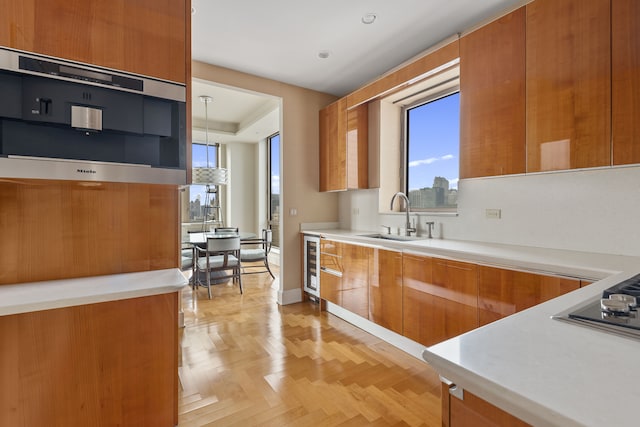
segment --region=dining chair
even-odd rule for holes
[[[198,255],[196,263],[196,270],[197,280],[194,280],[194,289],[199,285],[207,287],[209,300],[212,296],[211,291],[211,285],[226,283],[231,279],[235,282],[237,279],[239,285],[240,293],[243,293],[241,274],[240,247],[240,240],[239,236],[229,236],[227,237],[211,237],[207,238],[206,247],[202,248],[195,246]]]
[[[194,245],[190,243],[183,242],[181,245],[181,271],[185,271],[193,268],[195,256],[194,255]]]
[[[247,271],[246,265],[243,269],[243,274],[254,274],[268,272],[274,280],[275,277],[270,268],[268,258],[272,244],[272,230],[268,229],[262,229],[262,238],[258,239],[247,239],[241,241],[241,246],[252,246],[248,248],[241,248],[240,253],[240,258],[241,262],[249,262],[251,263],[263,261],[264,263],[266,270],[254,271]]]

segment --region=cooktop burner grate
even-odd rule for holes
[[[640,273],[610,288],[606,289],[603,293],[603,298],[608,298],[610,295],[618,293],[621,294],[625,294],[633,296],[637,298],[640,297]]]

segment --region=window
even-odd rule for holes
[[[219,144],[211,144],[207,145],[194,142],[192,145],[192,167],[219,167],[218,157],[219,149]],[[203,221],[204,212],[204,206],[206,198],[206,185],[191,185],[189,189],[189,222]],[[215,203],[212,197],[217,197],[217,195],[209,194],[210,204]]]
[[[269,178],[268,182],[269,202],[269,224],[272,231],[273,240],[272,245],[279,248],[279,227],[280,205],[280,134],[275,134],[268,138],[268,170]]]
[[[455,210],[457,206],[457,189],[459,173],[459,87],[413,104],[404,108],[406,166],[405,171],[405,189],[410,201],[412,210]]]

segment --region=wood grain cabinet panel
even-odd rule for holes
[[[374,249],[370,252],[369,259],[369,319],[377,324],[402,335],[403,306],[402,303],[403,287],[402,289],[403,263],[403,257],[402,252],[380,249]]]
[[[346,99],[341,99],[323,108],[319,114],[319,168],[320,172],[319,185],[320,192],[331,191],[346,190],[346,107]]]
[[[342,289],[342,301],[341,306],[347,310],[360,316],[368,319],[369,307],[369,255],[372,249],[368,247],[343,243],[343,266]]]
[[[365,104],[347,111],[345,97],[320,110],[319,116],[319,142],[320,146],[319,165],[320,174],[319,185],[320,191],[341,191],[349,189],[357,189],[368,188],[368,106]]]
[[[526,98],[527,130],[527,172],[606,166],[611,164],[610,134],[611,128],[611,97],[610,0],[537,0],[526,5]]]
[[[464,400],[462,400],[449,394],[449,386],[443,383],[442,390],[442,427],[466,427],[470,426],[477,427],[530,427],[530,425],[464,389]]]
[[[640,163],[640,127],[637,122],[640,116],[640,37],[638,37],[638,28],[640,28],[640,3],[636,0],[612,0],[612,125],[613,165]]]
[[[433,305],[434,299],[430,292],[430,288],[432,281],[432,258],[404,253],[403,258],[403,334],[404,336],[422,344],[427,345],[431,340],[430,335],[430,326],[431,328],[429,308]]]
[[[403,262],[403,335],[425,345],[432,345],[471,330],[478,326],[477,292],[477,267],[473,264],[404,254]]]
[[[528,308],[576,289],[580,288],[581,281],[577,279],[541,275],[530,273],[484,266],[479,266],[478,289],[479,322],[481,326]]]
[[[337,242],[323,238],[320,242],[320,297],[325,300],[342,306],[342,274],[343,270],[342,259],[342,255],[343,243]]]
[[[525,8],[523,7],[467,35],[460,39],[460,59],[461,119],[460,138],[460,178],[467,178],[524,173],[526,168],[525,161]]]
[[[434,322],[432,329],[432,343],[436,343],[469,331],[478,327],[478,314],[477,297],[478,293],[477,274],[477,265],[468,263],[434,258],[433,264],[433,283],[432,292],[435,298],[432,317]]]
[[[0,16],[0,45],[51,56],[73,60],[183,83],[187,82],[187,56],[190,49],[187,45],[190,14],[186,10],[191,6],[184,0],[114,0],[110,1],[92,0],[24,0],[20,1],[3,1]]]
[[[347,142],[347,189],[364,189],[368,188],[368,104],[362,104],[360,106],[347,110],[347,134],[346,138]]]
[[[0,204],[3,219],[0,223],[0,257],[3,267],[0,271],[0,284],[18,283],[172,268],[178,267],[180,242],[178,233],[179,213],[178,193],[175,186],[165,185],[63,181],[35,180],[0,181]]]
[[[0,425],[16,427],[47,426],[173,426],[178,424],[178,300],[177,293],[151,296],[4,316],[0,316],[0,334],[4,343],[0,358]]]

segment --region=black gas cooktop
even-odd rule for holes
[[[601,296],[579,307],[553,317],[557,319],[573,321],[605,331],[632,337],[640,338],[640,318],[638,310],[638,302],[640,302],[640,273],[603,291]]]

